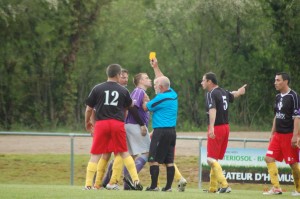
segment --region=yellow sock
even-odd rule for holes
[[[182,177],[182,176],[177,166],[176,165],[175,163],[174,165],[175,170],[174,177],[174,181],[179,181]]]
[[[296,164],[291,165],[293,178],[294,178],[294,182],[295,188],[297,192],[300,192],[300,169],[298,163],[294,163]]]
[[[218,184],[217,179],[213,171],[213,169],[211,169],[210,172],[210,183],[209,192],[216,192],[218,188]]]
[[[97,166],[97,172],[95,182],[95,186],[100,186],[101,184],[101,182],[103,178],[105,171],[108,161],[108,160],[103,159],[101,158],[98,163]]]
[[[86,174],[86,179],[85,186],[92,186],[93,179],[95,175],[97,168],[97,163],[91,162],[89,162],[87,167]]]
[[[278,170],[275,162],[271,162],[273,163],[267,163],[268,172],[270,176],[271,182],[272,185],[276,188],[280,188],[280,186],[278,176]]]
[[[123,164],[123,160],[121,156],[120,155],[116,155],[118,156],[115,156],[114,162],[112,168],[112,174],[109,184],[114,184],[118,183],[120,179],[122,174]]]
[[[130,156],[127,157],[123,159],[124,164],[128,171],[131,177],[133,182],[135,181],[139,181],[139,179],[135,165],[135,163],[132,157]]]
[[[217,161],[213,163],[212,162],[212,166],[211,170],[212,169],[215,176],[217,180],[217,182],[219,182],[220,183],[222,188],[224,188],[228,187],[228,184],[226,179],[224,175],[223,174],[222,169],[219,163]]]

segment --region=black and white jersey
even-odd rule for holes
[[[293,118],[296,117],[300,117],[300,107],[299,96],[295,91],[291,90],[288,93],[284,94],[277,94],[275,99],[274,112],[276,118],[275,123],[276,132],[281,133],[288,133],[293,132],[294,126],[294,122]]]
[[[132,101],[129,91],[124,87],[115,82],[105,82],[95,86],[90,93],[87,99],[86,100],[86,105],[96,110],[96,121],[98,120],[113,119],[124,121],[125,108],[129,107],[131,105]]]
[[[216,115],[215,124],[213,125],[227,124],[229,123],[228,118],[228,113],[229,103],[231,103],[234,101],[234,97],[233,94],[228,91],[223,89],[223,88],[218,87],[206,93],[206,108],[208,119],[208,126],[209,124],[209,109],[215,108],[216,110]]]

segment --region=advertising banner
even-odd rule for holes
[[[223,172],[228,182],[253,183],[269,183],[270,179],[264,159],[266,153],[266,149],[242,148],[228,148],[225,154],[224,159],[219,161],[223,169]],[[279,170],[279,179],[282,184],[293,184],[293,178],[291,174],[291,170],[289,165],[285,164],[285,162],[275,162]],[[201,152],[202,176],[202,181],[209,181],[210,168],[207,163],[207,152],[205,147],[201,147]]]

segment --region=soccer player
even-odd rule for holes
[[[229,133],[229,123],[228,119],[229,103],[232,103],[235,98],[245,94],[245,89],[246,85],[243,86],[236,91],[230,92],[218,86],[217,78],[215,74],[211,72],[204,74],[201,84],[203,89],[207,91],[206,96],[206,109],[208,118],[207,149],[207,160],[208,164],[211,168],[210,173],[210,186],[207,191],[211,193],[227,193],[231,192],[231,188],[230,188],[226,179],[222,172],[222,168],[218,161],[223,159],[225,153],[227,148]],[[219,190],[218,189],[219,182],[221,186]]]
[[[125,121],[125,127],[127,138],[128,151],[135,159],[135,163],[138,174],[147,162],[150,145],[150,137],[148,131],[149,112],[144,110],[143,106],[144,98],[146,94],[146,90],[152,86],[151,80],[146,73],[140,73],[134,76],[133,82],[136,87],[131,93],[131,97],[134,103],[133,107],[129,109],[127,117]],[[128,190],[132,189],[131,182],[131,178],[130,180],[128,172],[125,168],[124,173],[124,190]]]
[[[151,185],[145,190],[150,191],[158,191],[157,183],[159,174],[159,164],[165,164],[167,172],[167,182],[165,186],[161,190],[168,192],[172,191],[171,187],[173,182],[175,169],[174,166],[174,151],[176,143],[176,131],[175,129],[177,120],[178,106],[178,101],[177,94],[170,86],[170,81],[167,77],[163,75],[158,66],[157,58],[153,58],[150,62],[151,65],[154,70],[156,79],[154,81],[154,87],[156,95],[153,99],[146,103],[147,109],[153,113],[152,118],[153,123],[152,125],[153,129],[153,134],[150,146],[149,156],[148,160],[150,165]]]
[[[93,141],[91,149],[91,157],[87,167],[85,189],[90,190],[92,187],[92,182],[95,174],[98,169],[101,170],[105,169],[106,165],[112,151],[113,152],[121,157],[133,180],[134,184],[137,189],[142,190],[142,187],[139,181],[138,175],[132,158],[129,154],[127,149],[126,136],[124,125],[124,121],[125,109],[132,106],[132,100],[130,97],[129,91],[125,88],[118,84],[121,74],[121,66],[117,64],[112,64],[107,67],[106,73],[108,78],[106,82],[96,85],[90,93],[86,101],[85,122],[86,130],[90,131],[93,126],[90,119],[93,109],[95,109],[96,122],[94,128],[94,132]],[[98,162],[100,166],[97,166]]]
[[[280,93],[276,95],[274,109],[274,114],[275,114],[271,131],[270,141],[266,155],[265,159],[270,177],[273,187],[268,191],[262,193],[265,195],[275,195],[282,194],[282,191],[280,187],[278,176],[278,170],[276,165],[275,160],[280,162],[284,159],[286,163],[290,165],[292,171],[293,179],[294,177],[295,191],[291,194],[294,196],[300,196],[300,171],[298,163],[299,161],[299,156],[298,149],[296,146],[298,138],[299,140],[300,110],[300,99],[298,94],[293,90],[289,87],[290,79],[289,74],[282,72],[276,74],[275,79],[274,85],[276,90]]]

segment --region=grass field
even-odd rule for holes
[[[139,198],[148,199],[191,199],[196,199],[203,198],[208,199],[212,198],[233,199],[253,199],[272,198],[276,197],[285,198],[293,198],[289,192],[285,193],[281,196],[264,196],[261,191],[241,190],[233,190],[233,192],[224,194],[211,194],[205,193],[197,189],[187,189],[186,192],[179,192],[175,191],[166,193],[167,192],[157,192],[135,191],[119,191],[97,190],[90,190],[88,191],[82,190],[82,186],[51,185],[8,185],[0,184],[0,197],[3,199],[64,199],[68,198],[73,199],[95,199],[93,198],[102,199],[141,199]]]
[[[262,191],[270,187],[270,183],[263,184],[231,184],[233,192],[229,194],[207,194],[198,188],[198,158],[193,156],[180,156],[176,157],[176,163],[181,172],[188,182],[186,192],[181,193],[176,190],[177,181],[173,183],[173,193],[156,192],[118,191],[99,190],[83,191],[82,189],[84,185],[86,166],[89,159],[89,155],[74,155],[74,186],[70,186],[70,155],[64,155],[36,154],[35,155],[27,154],[0,154],[0,199],[28,198],[32,199],[37,198],[76,198],[85,199],[83,198],[114,199],[120,198],[125,199],[134,198],[153,199],[164,198],[168,199],[185,198],[213,198],[217,197],[228,198],[235,198],[256,199],[269,197],[262,195]],[[147,164],[139,175],[144,188],[150,184],[149,168]],[[282,187],[285,192],[282,197],[289,198],[294,187],[286,185]],[[165,169],[161,166],[160,179],[161,187],[165,184]],[[203,188],[207,188],[209,184],[205,182],[201,184]]]

